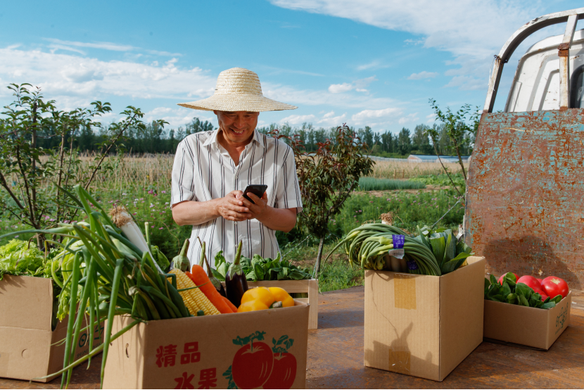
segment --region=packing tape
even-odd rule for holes
[[[394,276],[394,291],[395,303],[394,301],[395,308],[398,308],[410,310],[416,310],[416,288],[415,277],[410,275],[396,273]]]
[[[410,351],[395,351],[390,348],[389,351],[389,366],[388,370],[390,371],[408,374],[410,373],[411,353]]]

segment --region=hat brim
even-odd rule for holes
[[[298,107],[283,103],[261,96],[254,94],[231,94],[227,95],[215,94],[208,98],[196,101],[184,103],[179,103],[178,105],[188,108],[199,110],[214,111],[227,111],[234,112],[238,111],[259,112],[273,111],[292,110]]]

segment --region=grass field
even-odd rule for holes
[[[440,220],[439,226],[456,229],[464,214],[464,208],[456,192],[448,188],[449,183],[439,163],[418,163],[377,161],[372,176],[379,182],[392,182],[409,179],[422,185],[437,185],[440,189],[405,190],[401,189],[392,190],[381,188],[377,190],[355,192],[346,202],[341,212],[328,222],[330,233],[326,240],[324,254],[328,254],[336,242],[350,230],[366,222],[379,222],[382,214],[391,213],[395,225],[407,231],[414,231],[416,226],[431,225]],[[174,223],[169,204],[170,198],[171,174],[173,155],[157,155],[137,157],[115,157],[109,158],[94,180],[90,190],[101,204],[107,208],[114,204],[123,204],[134,215],[141,228],[146,221],[151,225],[152,240],[170,259],[177,254],[184,240],[189,237],[191,228],[187,226],[180,227]],[[322,292],[362,284],[363,270],[351,269],[344,254],[340,250],[322,266],[319,282]],[[284,257],[303,266],[312,266],[316,258],[318,243],[316,239],[293,230],[290,234],[278,234]],[[0,235],[8,232],[28,228],[20,221],[0,212]],[[78,176],[89,175],[92,158],[87,156],[79,168]],[[461,184],[460,166],[449,163],[448,168]],[[52,215],[46,215],[47,221],[51,221]]]

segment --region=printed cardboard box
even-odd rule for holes
[[[484,302],[484,337],[486,338],[548,350],[557,339],[569,325],[570,321],[571,301],[571,292],[554,307],[550,309],[543,309],[486,300]]]
[[[53,379],[38,379],[45,376],[58,371],[62,368],[65,345],[53,345],[66,337],[67,319],[58,323],[56,328],[52,330],[53,290],[52,279],[23,276],[15,276],[5,275],[0,283],[0,377],[45,382]],[[87,331],[80,338],[76,353],[76,359],[87,354],[89,346]],[[95,330],[94,346],[100,345],[103,331],[103,324]]]
[[[442,276],[432,276],[369,270],[365,272],[364,362],[366,366],[429,379],[440,382],[482,342],[485,262],[484,257],[468,257],[468,265]]]
[[[105,371],[103,388],[259,388],[305,388],[308,328],[308,305],[297,301],[294,307],[249,312],[153,321],[139,324],[113,342],[109,350]],[[126,316],[117,316],[113,325],[114,333],[132,320]]]
[[[318,329],[318,279],[305,279],[303,280],[275,280],[254,282],[248,281],[248,287],[250,288],[258,286],[269,287],[280,287],[286,290],[287,292],[292,294],[297,293],[308,293],[308,298],[295,298],[297,301],[304,302],[309,304],[309,314],[308,329]]]

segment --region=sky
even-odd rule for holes
[[[357,128],[371,127],[375,132],[398,132],[405,127],[412,131],[419,124],[433,125],[435,119],[429,100],[434,98],[440,108],[456,110],[465,104],[483,109],[494,56],[517,29],[537,16],[583,7],[582,0],[480,0],[285,0],[129,1],[22,1],[3,1],[0,11],[0,106],[4,107],[14,100],[8,85],[26,83],[40,87],[45,98],[55,100],[58,109],[65,110],[89,106],[92,101],[110,102],[113,110],[100,120],[106,124],[118,120],[122,111],[129,105],[140,108],[146,121],[162,119],[168,122],[167,129],[175,129],[188,123],[195,117],[218,124],[212,112],[188,109],[176,105],[212,96],[219,72],[234,67],[248,68],[258,74],[266,97],[297,106],[297,110],[260,113],[258,126],[281,125],[300,127],[304,123],[327,129],[345,124]],[[519,57],[532,43],[549,35],[563,34],[565,24],[547,28],[518,48],[505,70],[494,110],[502,109],[506,95],[502,92],[510,83]],[[584,28],[582,19],[577,28]]]

